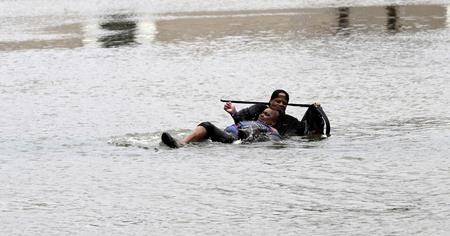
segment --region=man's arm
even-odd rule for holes
[[[257,120],[259,115],[267,108],[267,106],[262,104],[257,104],[246,108],[242,109],[238,112],[234,113],[232,116],[234,120],[235,123],[237,123],[241,121],[252,121]]]

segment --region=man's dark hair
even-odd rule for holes
[[[285,90],[279,89],[277,90],[275,90],[272,94],[270,100],[272,100],[280,96],[278,95],[281,93],[282,93],[286,95],[286,99],[288,103],[289,101],[289,95]]]

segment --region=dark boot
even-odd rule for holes
[[[168,133],[167,132],[163,132],[161,138],[162,142],[171,148],[177,148],[181,147],[181,144],[174,138]]]

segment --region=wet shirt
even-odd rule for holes
[[[239,139],[252,142],[257,141],[267,141],[271,140],[273,141],[277,141],[281,140],[281,137],[276,129],[262,122],[258,121],[241,121],[236,124],[227,127],[224,131],[234,136],[235,140]]]

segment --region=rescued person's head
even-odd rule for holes
[[[271,126],[274,126],[277,122],[280,115],[280,112],[277,110],[271,108],[267,108],[259,115],[258,120],[259,121]]]

